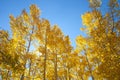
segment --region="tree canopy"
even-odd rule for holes
[[[23,10],[19,16],[15,17],[12,15],[10,15],[10,26],[12,34],[9,34],[9,31],[4,30],[0,29],[0,79],[5,80],[88,80],[91,76],[92,80],[120,80],[120,75],[119,77],[120,71],[120,5],[119,1],[115,0],[109,0],[108,5],[108,12],[104,12],[100,10],[102,4],[101,0],[89,0],[91,11],[86,12],[81,16],[82,18],[82,24],[85,26],[80,29],[85,32],[86,32],[86,36],[80,35],[76,37],[76,48],[73,48],[71,44],[69,36],[64,34],[61,30],[58,25],[54,25],[52,26],[49,21],[49,20],[42,18],[40,18],[41,14],[41,12],[39,8],[34,4],[33,4],[29,7],[30,11]]]

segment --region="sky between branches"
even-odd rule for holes
[[[75,47],[75,40],[76,36],[80,35],[84,35],[85,37],[85,33],[81,31],[80,32],[80,27],[84,26],[82,24],[81,15],[90,10],[88,1],[86,0],[1,0],[0,3],[0,28],[6,30],[10,31],[9,19],[9,15],[11,14],[15,16],[20,15],[23,9],[27,9],[25,10],[29,11],[29,7],[31,4],[35,4],[40,8],[41,12],[41,18],[44,18],[49,20],[51,24],[52,25],[57,24],[61,29],[65,35],[69,35],[72,43],[73,47]]]

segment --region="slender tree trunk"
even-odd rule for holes
[[[7,72],[6,80],[9,80],[9,69]]]
[[[27,49],[26,54],[28,54],[30,49],[32,39],[32,35],[34,32],[34,25],[32,28],[32,31],[30,35],[28,45]],[[23,73],[20,80],[24,80],[24,71]],[[25,60],[24,68],[26,68],[26,64],[27,60]]]
[[[84,80],[82,76],[80,76],[81,78],[81,80]]]
[[[66,75],[65,76],[66,80],[68,80],[69,76],[68,78],[68,68],[66,66]]]
[[[90,64],[87,56],[86,54],[86,59],[88,63],[89,70],[91,75],[92,80],[94,80],[94,75],[93,77],[92,71],[90,67]]]
[[[70,68],[68,66],[68,72],[69,80],[71,80],[70,72]]]
[[[36,74],[36,65],[35,68],[35,72],[33,72],[33,73],[32,76],[33,74],[32,80],[34,80],[34,78]]]
[[[31,64],[32,64],[31,59],[30,59],[30,64],[29,64],[29,73],[28,76],[30,77],[31,75],[30,75],[30,72],[31,72]],[[30,78],[29,79],[30,79]]]
[[[20,80],[24,80],[24,72],[21,76]]]
[[[57,74],[57,53],[55,53],[55,80],[57,80],[58,75]]]
[[[42,79],[46,80],[46,66],[47,54],[47,30],[46,28],[45,39],[45,51],[44,64],[44,78]]]
[[[46,59],[47,55],[46,57],[46,51],[45,53],[44,64],[44,80],[46,80]],[[46,50],[46,49],[45,48],[45,50]]]
[[[88,66],[90,73],[92,80],[94,80],[94,77],[92,71],[90,67],[90,65],[87,54],[85,52],[86,58],[87,63],[88,61]],[[85,49],[85,51],[86,51],[86,50]]]
[[[65,75],[65,79],[67,80],[67,69],[65,69],[66,73]]]

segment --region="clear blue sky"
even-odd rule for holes
[[[76,36],[80,35],[80,34],[84,35],[84,33],[80,31],[80,27],[82,27],[81,15],[87,11],[88,11],[89,7],[87,0],[0,0],[0,26],[1,28],[6,30],[10,30],[9,19],[9,15],[12,14],[15,16],[20,15],[21,11],[24,9],[29,10],[29,6],[32,4],[36,4],[40,9],[41,11],[41,18],[45,18],[49,20],[51,24],[52,25],[57,24],[61,29],[65,35],[69,35],[71,39],[72,44],[75,48],[75,40]]]
[[[23,9],[27,9],[25,10],[29,11],[29,7],[31,4],[35,4],[40,8],[41,12],[41,18],[44,18],[49,20],[51,24],[52,25],[57,24],[61,29],[65,35],[69,35],[73,46],[75,47],[75,38],[79,35],[83,35],[83,36],[86,34],[80,31],[80,27],[84,26],[82,24],[81,15],[90,10],[88,2],[87,1],[89,0],[0,0],[0,28],[7,30],[10,30],[9,19],[9,15],[12,14],[15,16],[20,15],[20,14]],[[104,5],[106,3],[105,1]],[[103,8],[105,11],[104,7]],[[107,1],[109,0],[105,0]]]

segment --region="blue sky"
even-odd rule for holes
[[[81,35],[79,34],[84,35],[85,35],[84,33],[80,31],[80,27],[82,27],[81,15],[87,11],[88,11],[89,7],[89,5],[87,1],[88,0],[1,0],[0,3],[0,28],[7,30],[10,30],[9,19],[9,15],[12,14],[15,16],[21,15],[20,14],[23,9],[27,9],[25,10],[29,11],[29,7],[31,4],[35,4],[40,8],[41,12],[41,18],[44,18],[49,20],[51,24],[52,25],[57,24],[61,29],[65,35],[69,35],[71,39],[72,44],[75,48],[75,40],[76,36]]]
[[[41,18],[44,18],[49,20],[51,24],[52,25],[57,24],[61,29],[65,35],[69,35],[72,43],[73,47],[75,47],[75,38],[79,35],[83,35],[84,37],[85,33],[80,31],[80,27],[84,26],[82,24],[81,15],[90,10],[88,2],[88,0],[0,0],[0,29],[2,29],[10,31],[9,19],[9,15],[11,14],[15,16],[20,15],[22,10],[25,9],[28,11],[29,11],[29,7],[31,4],[35,4],[40,8],[41,12]],[[102,9],[103,13],[105,11],[104,6]],[[105,0],[104,3],[102,4],[106,4]],[[89,80],[91,80],[90,78]],[[109,0],[106,0],[107,1]]]

